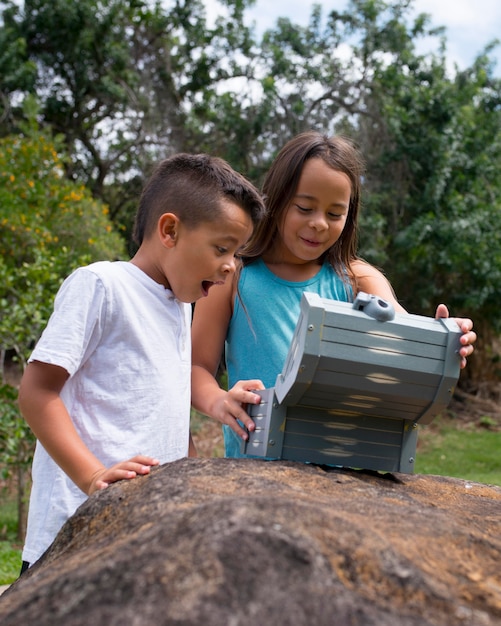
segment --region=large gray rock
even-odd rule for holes
[[[119,483],[90,497],[63,528],[50,549],[32,569],[0,597],[0,623],[4,626],[25,624],[78,626],[178,625],[229,626],[251,625],[352,626],[501,625],[501,488],[449,478],[417,475],[385,475],[330,469],[301,464],[243,459],[186,459],[157,468],[149,476]]]

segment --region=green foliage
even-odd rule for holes
[[[56,144],[29,124],[25,124],[27,136],[10,136],[0,140],[0,305],[2,312],[0,320],[0,351],[2,372],[0,378],[0,466],[8,473],[17,475],[19,486],[18,501],[20,521],[23,517],[25,501],[25,475],[32,458],[34,447],[34,437],[18,411],[16,387],[4,381],[4,360],[6,354],[12,355],[21,370],[50,316],[55,295],[63,279],[76,267],[94,260],[124,257],[124,243],[111,224],[106,206],[94,199],[82,185],[72,182],[65,177],[64,164],[58,153]]]
[[[35,438],[27,424],[20,414],[17,405],[17,388],[8,384],[0,384],[0,459],[1,479],[7,480],[6,484],[10,484],[10,479],[15,478],[17,491],[16,496],[17,505],[16,538],[19,542],[24,536],[26,521],[26,507],[30,484],[28,473],[32,461],[35,444]],[[0,528],[0,541],[1,539],[1,526]]]
[[[0,256],[0,306],[5,313],[0,323],[0,345],[3,350],[14,350],[17,358],[23,366],[29,353],[40,335],[48,320],[52,310],[53,299],[65,275],[71,268],[64,257],[66,249],[62,247],[60,256],[50,255],[44,256],[40,250],[34,250],[32,262],[23,261],[22,265],[15,270]]]
[[[98,0],[26,0],[21,7],[12,6],[4,15],[9,42],[19,41],[19,50],[15,57],[17,67],[35,62],[36,74],[28,84],[7,74],[5,82],[0,72],[0,91],[12,102],[29,92],[36,92],[41,104],[40,116],[53,131],[62,135],[71,160],[66,165],[67,172],[80,181],[97,197],[108,202],[114,220],[128,226],[131,218],[130,195],[138,186],[129,184],[137,175],[148,171],[152,162],[170,152],[200,150],[199,143],[202,124],[190,122],[191,110],[203,119],[207,110],[204,104],[216,85],[241,72],[238,53],[249,59],[252,43],[248,29],[243,23],[243,11],[253,0],[227,0],[214,26],[208,27],[204,3],[200,0],[187,0],[181,3],[154,3],[143,0],[111,0],[105,3]],[[17,129],[13,120],[11,130]]]
[[[2,471],[2,478],[8,478],[12,468],[27,468],[31,462],[34,443],[34,438],[28,426],[22,417],[21,417],[17,408],[17,392],[14,386],[3,384],[0,387],[0,467],[4,468]]]
[[[0,203],[1,255],[16,266],[25,261],[32,262],[37,250],[47,254],[57,254],[63,246],[68,268],[80,263],[84,257],[97,259],[123,255],[123,245],[121,237],[115,232],[109,219],[107,207],[94,199],[88,190],[81,184],[71,181],[65,176],[64,161],[59,157],[56,144],[39,132],[30,137],[10,136],[0,141]]]
[[[17,136],[0,139],[0,302],[3,310],[9,313],[0,320],[0,346],[3,350],[15,349],[18,358],[23,362],[48,319],[55,294],[63,278],[78,266],[94,260],[120,258],[124,256],[123,240],[113,227],[108,217],[106,207],[94,199],[84,187],[67,179],[64,175],[63,162],[59,156],[54,143],[41,133],[34,132],[28,137]]]
[[[5,7],[2,14],[3,24],[0,30],[0,137],[13,132],[16,128],[17,120],[21,113],[17,102],[9,97],[10,93],[31,92],[34,88],[37,72],[36,63],[27,57],[26,50],[26,39],[19,33],[15,20],[19,8],[15,2],[5,1],[0,3],[0,7]]]
[[[500,300],[501,239],[497,234],[501,225],[500,199],[494,191],[501,186],[501,177],[498,165],[501,161],[501,83],[488,76],[487,67],[481,61],[467,74],[458,74],[455,80],[448,78],[444,62],[423,62],[415,58],[412,67],[381,67],[374,81],[374,95],[381,109],[381,125],[385,134],[379,137],[379,160],[372,163],[371,192],[375,190],[382,202],[372,204],[370,209],[383,215],[388,230],[387,257],[392,260],[390,273],[397,292],[411,310],[432,314],[437,302],[445,301],[456,311],[490,320],[498,333],[501,329],[494,305]]]

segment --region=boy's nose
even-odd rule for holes
[[[230,273],[235,271],[236,269],[235,257],[231,257],[231,259],[226,260],[222,267],[224,273]]]

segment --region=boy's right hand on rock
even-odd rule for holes
[[[88,496],[97,491],[106,488],[112,483],[117,481],[135,478],[139,475],[145,475],[149,473],[152,466],[157,466],[160,464],[158,460],[148,456],[138,455],[128,460],[120,462],[109,468],[104,468],[98,471],[93,476],[88,491]]]

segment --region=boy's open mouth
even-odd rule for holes
[[[217,281],[217,282],[205,280],[203,281],[202,282],[202,291],[204,295],[204,296],[208,295],[209,289],[214,285],[224,284],[224,282],[222,281]]]

